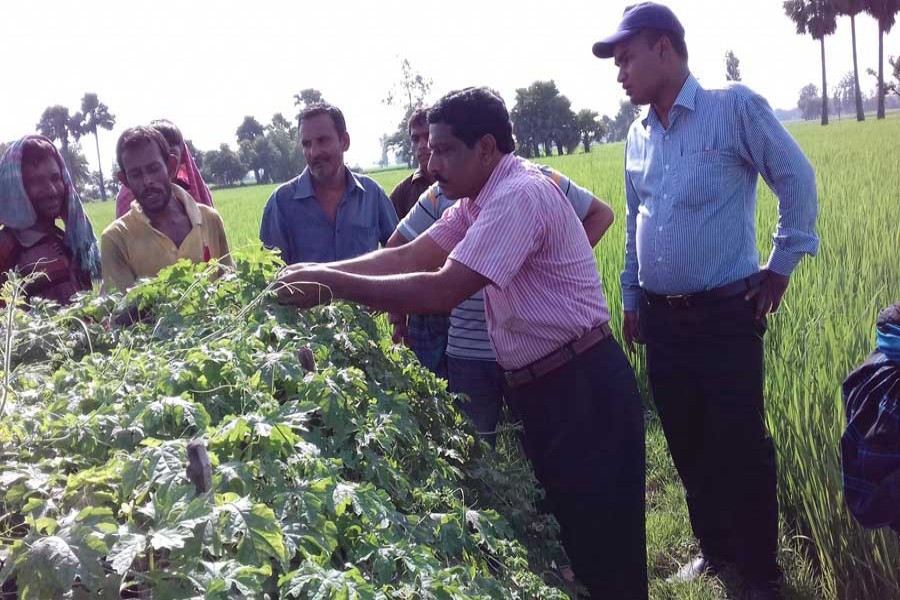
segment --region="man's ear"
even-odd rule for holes
[[[493,134],[485,134],[477,142],[478,145],[479,155],[482,161],[486,163],[492,160],[497,151],[497,142]]]
[[[341,136],[341,140],[342,148],[344,152],[348,151],[350,146],[350,137],[348,132],[344,132]]]
[[[176,174],[177,174],[179,163],[178,159],[174,154],[169,154],[167,158],[167,167],[169,178],[170,180],[174,180]]]
[[[130,189],[126,175],[124,171],[120,170],[117,173],[117,178],[121,184]]]

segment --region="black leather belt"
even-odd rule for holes
[[[608,323],[603,323],[578,339],[566,344],[557,350],[542,358],[520,369],[504,372],[505,378],[511,388],[519,387],[537,379],[560,367],[597,344],[611,335],[611,330]]]
[[[718,288],[690,294],[672,295],[655,294],[645,290],[644,292],[647,303],[652,306],[663,306],[673,308],[686,308],[707,305],[721,300],[728,299],[755,288],[761,284],[767,275],[766,271],[759,271],[754,274],[743,279],[732,282]]]

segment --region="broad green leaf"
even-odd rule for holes
[[[147,539],[143,534],[130,532],[125,532],[120,534],[116,542],[111,549],[107,558],[115,572],[120,575],[124,575],[130,568],[134,560],[137,556],[145,551]]]

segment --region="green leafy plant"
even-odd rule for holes
[[[20,598],[441,598],[565,598],[551,567],[559,550],[552,521],[533,509],[539,495],[525,463],[512,451],[497,453],[477,441],[441,381],[417,366],[410,352],[380,339],[374,318],[356,306],[337,304],[302,313],[276,305],[268,286],[281,264],[272,255],[258,250],[239,257],[236,270],[216,278],[214,266],[178,263],[123,295],[85,296],[66,308],[39,302],[25,310],[15,275],[3,287],[3,419],[0,425],[0,581],[16,586]],[[199,493],[185,473],[190,441],[206,444],[212,471],[212,491]],[[145,319],[127,329],[114,326],[114,315],[136,305]],[[516,437],[509,432],[500,447],[514,448]]]

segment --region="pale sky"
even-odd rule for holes
[[[77,111],[84,92],[95,92],[118,118],[113,132],[101,131],[102,170],[108,176],[117,135],[126,127],[161,118],[171,119],[203,151],[225,142],[236,148],[234,132],[246,114],[266,125],[276,111],[294,118],[293,94],[312,86],[344,111],[352,141],[346,162],[368,166],[380,157],[379,135],[392,131],[403,110],[381,103],[391,85],[399,79],[402,56],[434,82],[431,101],[450,90],[471,85],[489,85],[500,91],[511,109],[516,89],[538,80],[553,79],[577,109],[588,108],[613,116],[623,96],[611,61],[601,61],[591,55],[591,44],[614,30],[625,6],[635,0],[555,0],[459,0],[436,2],[326,0],[322,2],[167,0],[136,2],[125,0],[6,0],[0,26],[0,41],[4,49],[4,85],[0,94],[0,140],[8,141],[33,131],[45,107],[59,103]],[[782,0],[668,0],[685,27],[692,72],[707,86],[724,80],[724,54],[729,48],[737,54],[744,82],[768,98],[774,108],[793,108],[801,86],[811,82],[821,87],[819,43],[795,34],[794,24],[783,15]],[[849,18],[840,18],[836,35],[826,38],[826,63],[830,87],[852,68]],[[861,88],[874,89],[874,79],[863,73],[877,63],[877,25],[865,14],[856,19]],[[885,39],[885,57],[900,54],[899,25]],[[81,142],[93,169],[97,165],[93,137]]]

